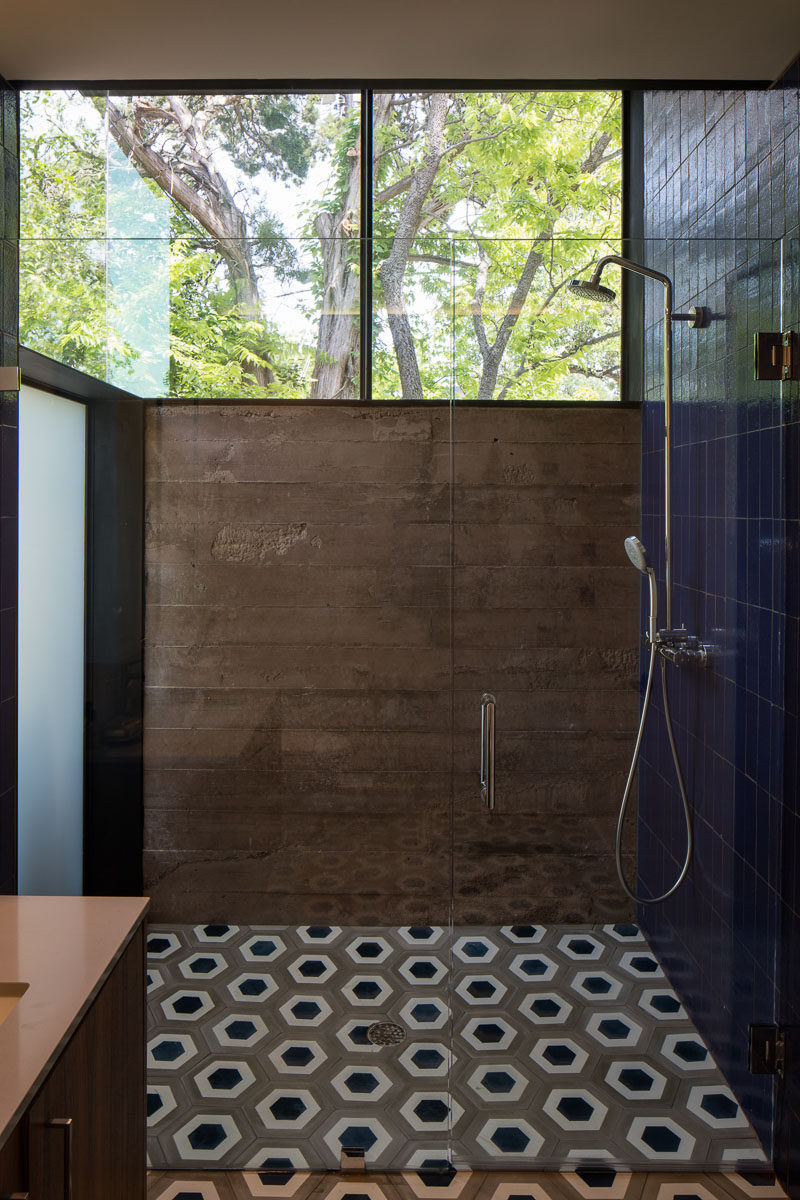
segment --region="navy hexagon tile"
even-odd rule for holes
[[[465,1168],[552,1169],[611,1171],[631,1170],[764,1168],[764,1155],[747,1120],[636,925],[622,924],[585,928],[520,925],[490,928],[240,927],[218,923],[201,926],[151,926],[148,937],[148,1116],[150,1165],[161,1170],[230,1168],[271,1177],[259,1187],[280,1187],[272,1173],[289,1175],[298,1187],[307,1172],[338,1169],[343,1148],[363,1150],[369,1171],[422,1171],[432,1197],[455,1188]],[[378,1022],[399,1026],[402,1039],[395,1044],[373,1045],[367,1030]]]

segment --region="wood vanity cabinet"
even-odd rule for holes
[[[144,1200],[146,1185],[146,1155],[144,983],[143,929],[140,925],[61,1053],[0,1154],[0,1197],[27,1193],[29,1200]]]
[[[0,1197],[27,1197],[28,1193],[22,1188],[27,1176],[24,1156],[23,1133],[21,1122],[11,1134],[0,1152]]]

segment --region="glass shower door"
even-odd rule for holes
[[[562,1108],[581,1110],[591,1044],[575,1030],[583,998],[572,986],[606,948],[596,926],[632,916],[618,892],[613,860],[613,799],[623,781],[627,738],[635,709],[639,587],[625,563],[622,547],[638,505],[639,463],[638,414],[618,406],[619,313],[613,305],[588,316],[566,291],[565,283],[614,248],[606,244],[565,240],[541,245],[519,241],[475,248],[489,265],[479,316],[487,339],[496,339],[496,358],[483,351],[471,380],[466,369],[477,321],[465,271],[456,267],[453,355],[459,369],[453,411],[454,559],[453,618],[454,668],[453,954],[454,1099],[453,1162],[483,1169],[541,1169],[563,1165]],[[516,324],[519,282],[533,277]],[[503,351],[503,324],[514,326]],[[469,248],[461,245],[458,259],[469,261]],[[595,1132],[589,1142],[603,1150]]]
[[[673,277],[678,311],[705,304],[710,313],[700,329],[682,320],[673,325],[672,506],[673,623],[709,646],[710,667],[666,665],[676,742],[690,798],[696,836],[692,873],[672,900],[646,909],[633,904],[618,883],[614,858],[616,820],[638,725],[643,588],[623,549],[624,538],[636,533],[650,552],[664,601],[664,394],[662,286],[648,283],[644,295],[643,410],[608,401],[504,404],[465,398],[454,402],[453,646],[454,650],[453,973],[453,1163],[484,1169],[640,1168],[653,1163],[761,1162],[770,1136],[770,1080],[754,1101],[756,1082],[745,1087],[743,1023],[774,1020],[775,926],[774,862],[755,862],[751,838],[756,804],[768,806],[781,794],[784,576],[784,398],[776,381],[753,380],[753,334],[792,326],[783,314],[796,268],[777,242],[642,242],[641,260]],[[669,886],[680,867],[685,837],[660,694],[656,689],[641,758],[639,812],[623,842],[623,866],[639,891]],[[743,896],[752,891],[764,916],[756,938]],[[572,331],[589,340],[596,312],[608,309],[587,309]],[[586,361],[575,356],[570,373],[591,380]],[[481,717],[489,692],[495,701],[493,722]],[[481,795],[493,773],[494,807]],[[620,290],[611,269],[602,282]],[[455,356],[461,318],[454,312]],[[753,971],[765,981],[753,995]]]

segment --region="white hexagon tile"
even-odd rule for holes
[[[437,928],[239,927],[219,923],[202,926],[150,926],[148,941],[148,1112],[150,1165],[162,1170],[229,1168],[272,1177],[258,1187],[280,1187],[273,1174],[290,1176],[299,1189],[304,1172],[338,1169],[342,1147],[363,1149],[368,1171],[421,1170],[431,1176],[430,1195],[450,1194],[441,1170],[488,1167],[494,1170],[617,1169],[757,1168],[765,1159],[751,1127],[636,926],[566,927]],[[367,1038],[367,1028],[380,1020],[400,1025],[406,1036],[399,1044],[375,1046]],[[601,1188],[588,1194],[620,1200]]]

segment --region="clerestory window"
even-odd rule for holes
[[[607,91],[365,90],[308,93],[124,95],[70,91],[29,91],[22,93],[21,342],[31,349],[144,397],[294,401],[478,402],[607,401],[620,398],[620,312],[616,305],[591,310],[571,297],[565,285],[605,252],[619,252],[621,232],[621,93]]]

